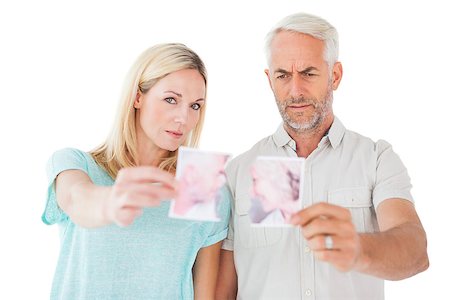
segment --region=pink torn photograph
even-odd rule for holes
[[[213,152],[180,146],[178,156],[176,177],[179,182],[179,192],[177,198],[171,201],[169,213],[169,217],[182,219],[202,221],[220,221],[217,212],[217,206],[220,201],[221,194],[220,190],[226,182],[225,172],[224,170],[226,163],[231,155],[224,153]]]
[[[298,212],[301,208],[304,174],[304,158],[270,157],[260,157],[255,160],[251,170],[253,182],[250,193],[251,197],[251,206],[249,212],[251,226],[256,227],[292,227],[288,222],[292,214]]]

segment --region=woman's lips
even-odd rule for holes
[[[171,131],[167,130],[166,132],[172,137],[178,139],[182,137],[183,135],[183,133],[181,132],[175,131]]]

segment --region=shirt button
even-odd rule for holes
[[[306,297],[307,296],[311,296],[312,295],[312,291],[309,289],[308,288],[305,292]]]
[[[309,253],[311,251],[310,247],[306,246],[305,245],[304,251],[305,253]]]

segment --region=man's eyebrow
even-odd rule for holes
[[[182,94],[169,90],[167,91],[163,91],[166,93],[172,93],[178,96],[178,97],[182,97]]]
[[[302,73],[307,73],[313,71],[319,71],[319,69],[315,67],[311,66],[297,72]],[[278,68],[274,70],[274,73],[278,73],[289,74],[292,72],[282,69],[283,68]]]
[[[309,67],[308,67],[301,71],[298,72],[300,73],[307,73],[313,71],[320,71],[315,67],[311,66]]]
[[[274,70],[274,73],[282,73],[287,74],[285,73],[290,73],[290,72],[281,68],[278,68]]]

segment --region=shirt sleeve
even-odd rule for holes
[[[230,216],[230,210],[231,196],[230,191],[228,185],[224,185],[220,191],[220,199],[218,203],[218,214],[220,218],[220,222],[214,222],[211,230],[210,234],[204,243],[202,247],[206,247],[216,243],[224,239],[227,235]]]
[[[88,173],[86,160],[81,151],[75,149],[67,148],[55,152],[49,159],[47,163],[47,175],[48,181],[46,205],[41,219],[45,224],[50,225],[64,221],[68,219],[67,215],[58,205],[56,200],[55,183],[56,177],[63,171],[72,169],[75,170],[81,170]]]
[[[377,161],[375,186],[373,192],[373,201],[375,208],[384,200],[392,198],[399,198],[414,202],[411,192],[412,185],[406,168],[398,156],[393,150],[391,145],[385,141],[381,140],[376,143]]]

